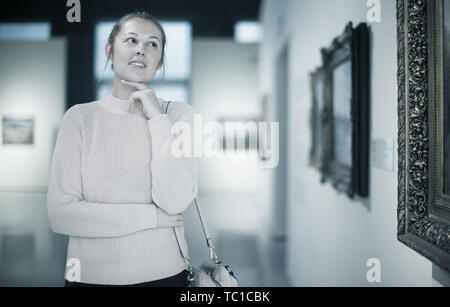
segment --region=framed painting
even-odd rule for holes
[[[3,145],[34,145],[34,118],[24,118],[12,116],[4,116],[2,119],[2,133]]]
[[[329,48],[322,49],[322,54],[325,78],[324,136],[324,156],[322,170],[322,181],[330,181],[337,190],[345,193],[351,198],[356,194],[363,197],[368,197],[369,142],[369,32],[367,25],[363,23],[354,28],[351,22],[346,27],[344,33],[335,39]]]
[[[322,167],[323,145],[323,135],[324,113],[324,108],[325,104],[324,97],[324,91],[325,87],[324,80],[324,71],[322,66],[315,71],[310,74],[310,80],[312,103],[310,116],[311,142],[310,161],[310,165],[319,169]]]
[[[450,0],[397,0],[398,64],[398,223],[397,235],[398,240],[432,261],[450,273],[450,120]]]

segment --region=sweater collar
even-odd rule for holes
[[[134,114],[139,111],[136,110],[136,104],[133,109],[129,111],[128,108],[129,104],[129,100],[127,99],[123,99],[116,97],[115,97],[110,91],[109,94],[103,98],[99,100],[99,105],[103,108],[114,113],[125,115],[130,115]],[[164,100],[158,97],[158,100],[161,106],[164,101]]]
[[[108,95],[103,98],[99,100],[99,105],[103,108],[111,112],[119,114],[127,115],[131,115],[132,113],[133,112],[127,110],[127,109],[129,105],[128,99],[121,99],[112,95],[110,92]]]

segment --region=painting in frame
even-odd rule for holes
[[[450,57],[450,0],[397,0],[398,74],[398,180],[397,239],[450,273],[450,228],[449,149],[449,138],[450,124],[448,120],[450,107],[449,77]]]
[[[322,166],[323,144],[323,135],[324,113],[324,107],[325,103],[324,98],[325,89],[324,80],[324,71],[322,67],[320,67],[310,74],[311,97],[312,105],[311,103],[310,122],[311,140],[310,161],[310,165],[320,170]]]
[[[370,101],[369,80],[369,29],[365,23],[359,24],[355,29],[350,21],[341,35],[334,39],[330,47],[321,49],[325,76],[324,141],[324,155],[322,169],[322,182],[330,181],[338,191],[346,193],[351,199],[356,195],[367,197],[369,193],[368,173],[369,169],[369,105]]]
[[[15,116],[2,116],[2,145],[34,145],[34,119]]]

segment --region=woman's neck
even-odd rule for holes
[[[129,99],[129,98],[133,92],[137,91],[137,89],[133,87],[131,87],[122,83],[118,77],[114,77],[113,84],[111,92],[112,95],[120,99]]]

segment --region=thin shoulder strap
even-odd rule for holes
[[[211,259],[216,263],[220,262],[218,259],[216,254],[214,250],[214,245],[210,234],[207,227],[206,222],[201,209],[200,205],[200,201],[197,195],[194,200],[200,220],[201,224],[209,251]],[[181,247],[180,241],[180,235],[175,227],[174,230],[177,241],[181,254],[185,261],[187,265],[188,269],[190,268],[189,257],[186,251]],[[171,101],[163,103],[164,112],[166,115]],[[165,109],[164,107],[165,103]]]
[[[213,240],[208,230],[205,219],[202,212],[199,199],[197,195],[194,200],[200,220],[206,241],[206,243],[210,253],[210,257],[212,261],[216,263],[220,263],[220,262],[214,250],[214,247]],[[183,258],[188,265],[189,261],[189,257],[187,253],[187,249],[185,250],[182,248],[181,243],[180,235],[177,230],[177,228],[173,228],[175,233],[175,234],[181,254]],[[188,267],[190,266],[189,264]]]
[[[164,111],[164,114],[167,114],[168,109],[171,102],[172,101],[164,101],[162,106]]]

